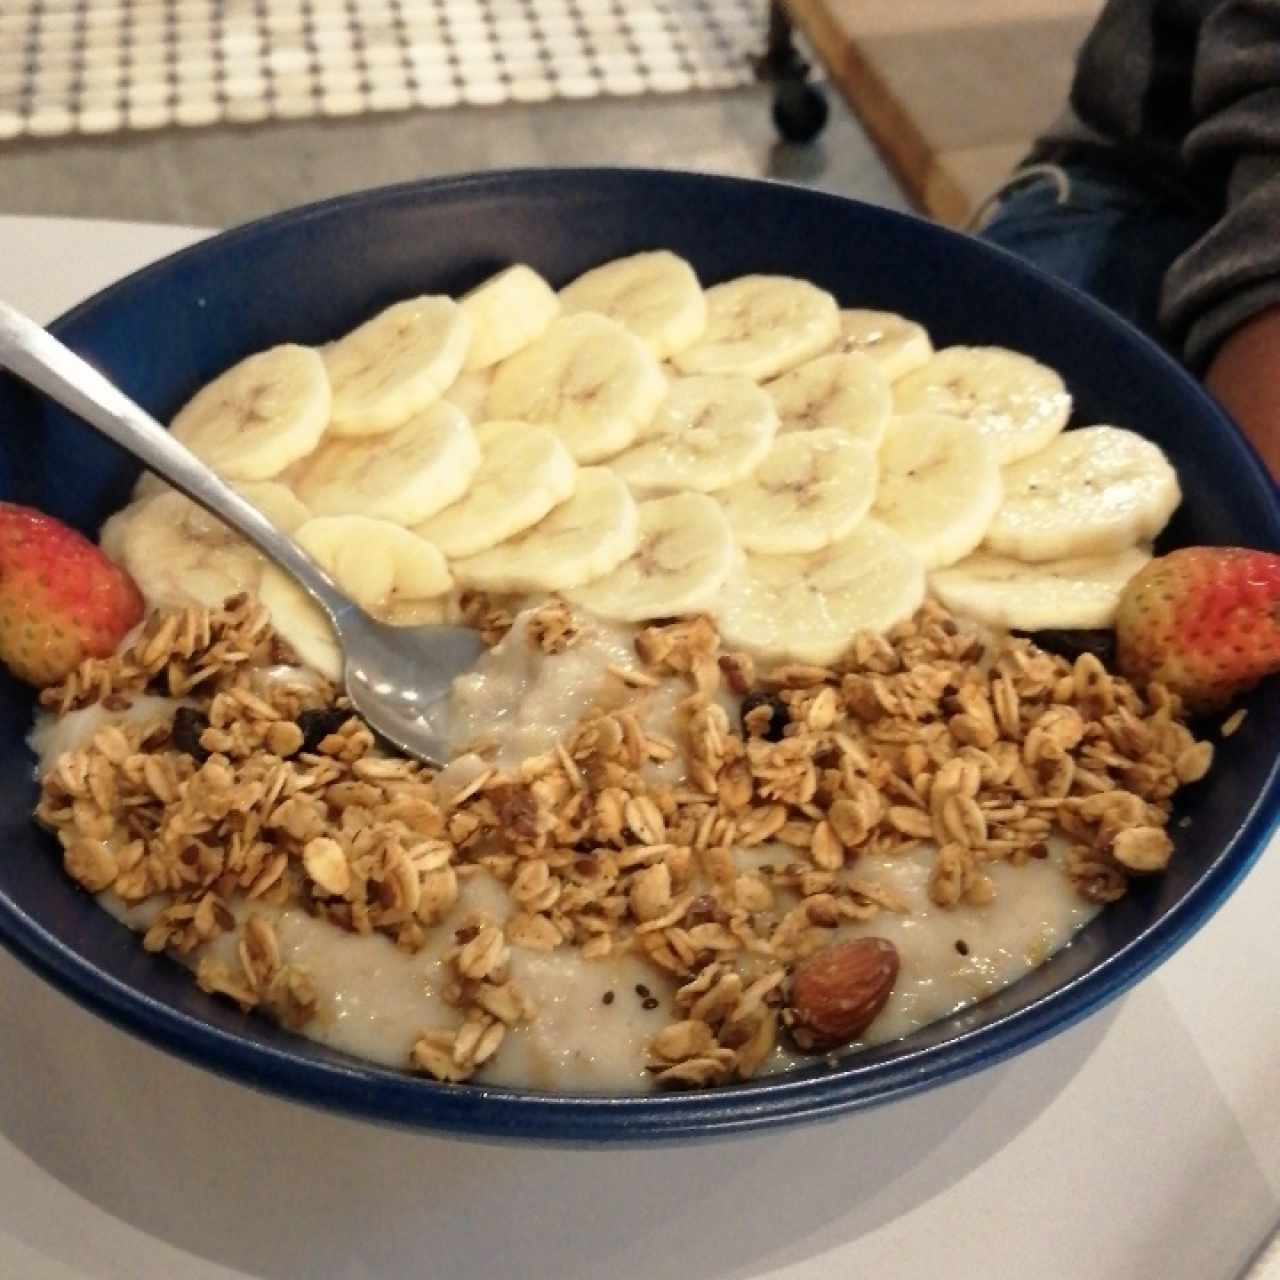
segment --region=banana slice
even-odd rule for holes
[[[778,427],[778,414],[766,393],[748,378],[727,375],[680,378],[673,382],[656,415],[634,446],[611,460],[610,466],[636,490],[652,492],[686,489],[709,493],[747,477],[766,456]]]
[[[987,547],[997,553],[1035,562],[1087,555],[1106,555],[1154,538],[1163,528],[1182,498],[1176,473],[1158,447],[1130,431],[1106,425],[1073,430],[1058,437],[1042,451],[1004,469],[1005,497],[986,534]]]
[[[894,383],[893,391],[896,413],[933,412],[964,419],[993,444],[1002,466],[1043,450],[1064,427],[1071,413],[1071,398],[1057,373],[1026,356],[1003,348],[954,346],[938,352],[928,362]]]
[[[268,565],[264,571],[258,591],[259,602],[268,610],[274,630],[289,643],[303,664],[335,682],[342,680],[342,653],[332,629],[324,615],[297,584],[274,566]]]
[[[607,619],[633,622],[700,612],[712,607],[734,564],[735,546],[730,526],[719,504],[701,493],[683,493],[639,503],[638,510],[639,542],[635,552],[609,574],[566,594],[567,600]]]
[[[155,473],[144,470],[139,477],[131,493],[131,498],[135,501],[167,492],[173,492],[172,487]],[[291,468],[286,468],[271,479],[287,484],[287,476]]]
[[[638,520],[635,502],[622,480],[604,466],[579,469],[574,495],[532,528],[479,554],[453,562],[452,567],[460,584],[494,592],[559,591],[581,586],[612,571],[635,550],[638,540]]]
[[[467,373],[487,369],[517,352],[540,336],[560,312],[560,301],[551,287],[540,275],[527,265],[519,264],[500,272],[462,296],[460,306],[472,322],[472,340],[463,366]]]
[[[137,502],[113,519],[119,522],[107,535],[117,552],[115,556],[135,580],[147,602],[154,607],[184,607],[193,604],[216,609],[231,595],[258,590],[265,566],[264,558],[243,538],[184,495],[172,490]],[[305,507],[284,486],[267,481],[237,485],[238,491],[285,533],[294,533],[310,517]]]
[[[519,422],[492,421],[475,427],[475,437],[481,449],[481,462],[464,497],[413,529],[452,559],[473,555],[532,527],[574,492],[577,468],[566,448],[554,432]]]
[[[847,309],[840,312],[840,333],[835,346],[836,353],[862,354],[874,360],[890,383],[926,363],[935,351],[924,326],[895,313],[865,309]]]
[[[638,253],[589,270],[560,291],[560,300],[567,312],[592,312],[609,316],[638,337],[658,359],[663,359],[689,346],[700,338],[707,323],[707,304],[695,272],[688,263],[667,250]]]
[[[738,542],[746,550],[769,554],[790,554],[816,551],[848,535],[867,513],[875,496],[879,466],[873,449],[836,428],[778,436],[758,469],[750,477],[718,493]]]
[[[807,282],[781,276],[749,275],[713,287],[706,292],[707,324],[700,341],[674,356],[674,364],[685,374],[713,374],[738,373],[760,382],[775,377],[813,357],[832,345],[839,335],[839,311],[833,296]]]
[[[99,531],[98,544],[105,555],[117,564],[123,564],[123,547],[125,530],[147,498],[136,499],[127,506],[115,512],[104,522]]]
[[[234,486],[241,495],[268,518],[279,529],[286,533],[292,534],[312,516],[309,509],[288,487],[278,481],[245,483]]]
[[[399,625],[417,601],[434,600],[451,589],[452,581],[443,554],[430,542],[399,526],[366,516],[345,516],[312,518],[295,531],[295,540],[327,570],[354,601],[374,617]]]
[[[1152,557],[1147,549],[1134,547],[1112,556],[1073,558],[1033,564],[979,552],[948,568],[933,572],[929,579],[930,591],[950,609],[992,626],[1032,631],[1047,629],[1091,629],[1111,626],[1119,600],[1127,583]]]
[[[908,543],[929,569],[956,563],[981,544],[1002,497],[1001,473],[992,444],[976,435],[967,423],[940,415],[914,414],[892,419],[879,453],[880,481],[872,513]]]
[[[816,553],[805,555],[745,556],[729,578],[713,611],[727,643],[750,650],[768,658],[825,664],[839,659],[859,631],[882,631],[911,616],[924,600],[925,568],[905,542],[877,520],[868,518],[846,537]]]
[[[394,429],[433,403],[457,377],[462,368],[471,338],[471,318],[458,304],[446,296],[423,296],[392,305],[325,349],[324,358],[333,390],[331,433],[339,437],[378,434]]]
[[[311,348],[288,344],[246,358],[201,389],[180,411],[171,424],[172,434],[225,479],[233,481],[257,481],[271,478],[313,450],[323,434],[330,416],[331,394],[326,368],[319,354]],[[139,482],[137,497],[160,492],[167,486],[149,472]]]
[[[295,540],[325,568],[352,599],[375,618],[397,625],[417,625],[443,617],[444,597],[453,585],[443,556],[435,546],[398,525],[362,516],[338,516],[310,519],[294,532]],[[325,615],[291,578],[273,566],[266,566],[259,589],[259,598],[270,613],[275,628],[293,647],[306,664],[332,679],[341,678],[341,652]]]
[[[626,448],[653,418],[668,386],[655,358],[635,335],[607,317],[584,312],[557,318],[540,338],[498,367],[487,402],[488,415],[495,419],[523,420],[556,431],[577,462],[595,462],[609,457]]]
[[[486,404],[493,379],[494,370],[490,368],[471,372],[464,371],[442,394],[441,398],[461,410],[473,424],[487,419]]]
[[[892,411],[893,400],[888,379],[873,360],[860,354],[834,354],[822,356],[807,362],[765,385],[765,391],[770,395],[778,412],[781,432],[806,431],[824,428],[837,428],[875,448],[880,444]]]
[[[373,438],[330,441],[305,464],[295,483],[302,499],[316,516],[363,515],[407,526],[417,524],[457,500],[465,493],[480,464],[480,449],[466,415],[450,403],[439,400],[390,433]]]

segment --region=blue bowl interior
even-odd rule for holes
[[[692,261],[707,285],[750,271],[806,277],[832,291],[842,304],[898,310],[926,324],[937,345],[995,343],[1020,349],[1058,369],[1075,397],[1075,424],[1109,422],[1134,427],[1164,447],[1180,474],[1186,498],[1164,541],[1280,547],[1280,517],[1274,489],[1232,425],[1161,351],[1102,308],[999,251],[916,220],[828,195],[769,184],[682,174],[617,171],[538,171],[425,183],[360,195],[289,213],[216,238],[129,278],[63,317],[54,330],[163,421],[194,391],[243,356],[284,340],[315,344],[333,338],[388,303],[423,292],[459,293],[503,265],[525,260],[557,284],[609,258],[650,247],[669,247]],[[910,1038],[832,1067],[823,1063],[772,1081],[703,1094],[642,1098],[562,1097],[497,1089],[449,1088],[368,1066],[311,1044],[201,994],[178,967],[152,957],[62,875],[55,843],[32,825],[32,759],[22,743],[33,714],[30,691],[0,674],[0,935],[17,954],[88,1006],[176,1053],[256,1085],[344,1111],[430,1128],[545,1140],[632,1141],[748,1129],[882,1101],[976,1069],[1066,1026],[1134,982],[1202,924],[1247,870],[1276,818],[1280,702],[1267,687],[1250,697],[1244,729],[1222,744],[1212,779],[1180,798],[1174,866],[1104,913],[1053,961],[1005,992]],[[126,499],[138,468],[103,437],[0,376],[0,496],[47,510],[90,534]]]

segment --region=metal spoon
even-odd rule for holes
[[[0,301],[0,364],[96,428],[186,495],[239,532],[299,583],[329,617],[343,653],[345,690],[357,710],[372,728],[405,753],[437,765],[447,761],[447,699],[452,680],[472,665],[484,648],[477,633],[467,628],[441,626],[393,627],[373,620],[351,601],[326,572],[305,552],[101,374],[36,323]]]

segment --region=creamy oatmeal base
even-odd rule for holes
[[[894,942],[902,963],[891,999],[855,1047],[895,1039],[1000,989],[1045,960],[1137,875],[1164,868],[1172,847],[1165,830],[1174,791],[1206,774],[1213,748],[1194,740],[1159,686],[1145,699],[1087,654],[1070,664],[1019,639],[980,635],[931,603],[886,636],[861,635],[833,668],[789,664],[759,671],[749,656],[726,650],[705,617],[643,627],[598,623],[553,599],[513,616],[503,602],[465,596],[460,611],[496,645],[455,691],[452,720],[459,754],[442,773],[383,753],[331,684],[300,667],[255,601],[153,614],[132,643],[41,696],[51,714],[34,738],[44,766],[37,819],[60,838],[67,871],[154,950],[192,966],[200,986],[359,1057],[455,1082],[468,1079],[564,1090],[713,1085],[785,1068],[797,1061],[789,983],[797,964],[836,941],[868,934]]]

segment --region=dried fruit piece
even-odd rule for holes
[[[182,706],[175,713],[172,728],[172,740],[175,749],[193,757],[198,763],[202,763],[208,759],[210,753],[201,745],[200,739],[205,730],[209,728],[209,720],[204,714],[191,707]]]
[[[769,742],[780,742],[789,721],[789,709],[778,695],[764,692],[752,692],[745,697],[741,705],[741,719],[744,735],[762,737]]]
[[[880,1013],[893,989],[899,970],[899,955],[892,941],[878,937],[864,937],[828,946],[798,965],[793,978],[788,1019],[795,1044],[802,1050],[825,1051],[850,1042],[863,1033]]]
[[[320,743],[328,736],[339,731],[352,717],[351,711],[332,708],[303,711],[298,717],[297,723],[303,734],[302,752],[313,753],[317,751]]]
[[[1115,632],[1108,628],[1091,629],[1045,629],[1029,632],[1014,632],[1013,634],[1029,639],[1041,649],[1073,661],[1083,653],[1090,653],[1106,666],[1112,667],[1115,657]]]

